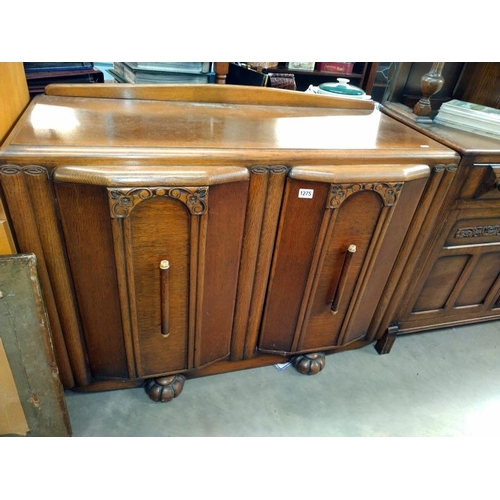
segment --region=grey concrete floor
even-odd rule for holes
[[[322,436],[341,437],[500,437],[500,321],[403,336],[397,339],[390,354],[379,356],[372,345],[360,349],[327,356],[325,370],[314,376],[301,375],[291,367],[282,372],[271,366],[187,380],[181,395],[169,403],[154,403],[141,388],[85,394],[66,391],[66,399],[74,437],[123,437],[318,437]]]

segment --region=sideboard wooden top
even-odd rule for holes
[[[396,111],[398,107],[390,104],[382,106],[384,113],[395,118],[405,124],[450,148],[455,150],[464,156],[473,155],[482,160],[478,157],[484,156],[484,161],[498,162],[498,156],[500,153],[500,138],[466,131],[436,123],[417,122]]]
[[[430,124],[418,124],[415,128],[447,146],[457,151],[463,155],[493,155],[497,158],[500,153],[500,138],[486,136],[457,129],[435,123]]]
[[[400,159],[423,162],[431,158],[445,163],[455,161],[458,156],[452,150],[385,115],[376,109],[339,109],[318,107],[244,103],[164,101],[160,100],[50,95],[40,95],[34,99],[0,150],[0,162],[26,163],[41,162],[46,165],[94,163],[135,164],[143,163],[170,164],[194,164],[243,165],[264,162],[274,164],[285,162],[290,165],[359,162],[396,161]]]

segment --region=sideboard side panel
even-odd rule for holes
[[[105,189],[94,186],[59,183],[54,183],[62,221],[62,226],[76,293],[88,355],[90,369],[93,377],[128,377],[128,371],[123,341],[116,269],[108,200]]]
[[[198,359],[201,366],[229,355],[234,314],[237,283],[248,190],[248,182],[239,182],[219,185],[210,187],[210,199],[208,213],[207,240],[206,240],[201,317],[196,320],[201,323],[200,337],[197,345],[200,351]]]

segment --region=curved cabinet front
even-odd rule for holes
[[[248,186],[248,169],[231,168],[235,178],[230,176],[217,183],[217,179],[206,177],[207,185],[189,186],[169,185],[168,169],[164,174],[163,184],[155,186],[95,186],[71,181],[73,175],[65,169],[55,173],[56,189],[64,234],[86,341],[88,359],[93,378],[146,378],[190,371],[229,356]],[[180,179],[177,171],[174,181]]]
[[[316,182],[314,173],[293,175],[287,181],[268,293],[258,348],[262,351],[289,354],[338,348],[366,338],[367,331],[417,204],[429,171],[427,167],[415,167],[414,176],[405,177],[402,167],[393,166],[389,180],[375,173],[370,181],[357,181],[352,167],[336,168],[329,177],[328,172],[320,172],[326,180],[340,178],[343,182]],[[346,183],[350,171],[354,181]]]

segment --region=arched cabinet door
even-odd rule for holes
[[[83,318],[87,336],[90,340],[89,361],[98,368],[97,358],[106,350],[105,345],[110,339],[121,346],[129,378],[145,378],[192,370],[227,357],[230,350],[232,325],[249,177],[247,169],[238,167],[183,168],[165,167],[151,168],[150,172],[141,172],[142,182],[125,169],[103,169],[90,177],[85,170],[74,167],[58,167],[54,174],[70,263],[74,260],[74,278]],[[94,290],[85,285],[92,270],[92,262],[82,268],[82,254],[91,255],[90,247],[95,243],[93,232],[102,232],[103,227],[108,233],[100,250],[106,254],[105,262],[98,258],[96,265],[111,271],[110,279]],[[74,205],[92,199],[99,200],[90,210],[91,217],[82,222],[77,215],[84,207]],[[105,317],[113,315],[117,327],[111,329]],[[97,224],[89,222],[92,218],[99,220]],[[80,236],[86,231],[90,231],[85,238]]]
[[[429,173],[429,168],[424,165],[376,165],[366,166],[300,167],[292,169],[287,182],[258,348],[262,351],[288,354],[337,348],[364,339]]]

